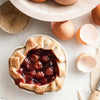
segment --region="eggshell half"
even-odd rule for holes
[[[91,24],[86,24],[84,25],[80,28],[79,29],[77,32],[77,33],[76,37],[79,42],[83,44],[88,45],[93,44],[97,39],[98,32],[95,26]]]
[[[58,22],[53,22],[51,23],[51,27],[55,35],[62,40],[69,40],[74,36],[75,32],[75,28],[73,24],[69,19],[68,21]]]
[[[77,60],[77,64],[76,62],[78,70],[82,72],[89,72],[93,71],[96,66],[97,62],[96,63],[96,58],[94,57],[90,54],[85,53],[81,53],[78,57]]]
[[[57,4],[66,5],[70,5],[75,3],[79,0],[55,0],[55,2],[59,3]]]

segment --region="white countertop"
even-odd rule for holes
[[[0,31],[0,98],[4,98],[7,100],[45,100],[78,100],[77,93],[78,90],[80,90],[84,91],[85,94],[89,94],[90,90],[89,81],[90,81],[89,77],[89,73],[84,74],[79,72],[76,67],[76,59],[78,55],[82,52],[86,52],[91,53],[95,55],[96,48],[97,48],[100,43],[100,27],[95,26],[98,28],[98,38],[97,42],[92,45],[88,46],[83,45],[78,43],[75,37],[68,41],[62,41],[55,36],[52,31],[50,27],[50,23],[46,22],[39,21],[34,19],[31,19],[31,21],[28,27],[22,32],[18,34],[14,35],[10,35],[1,30]],[[9,77],[8,64],[8,60],[11,54],[16,47],[23,46],[24,46],[25,42],[25,40],[30,36],[35,34],[43,34],[48,35],[59,41],[63,46],[64,47],[67,54],[68,60],[68,71],[66,76],[64,85],[62,90],[61,90],[56,93],[57,92],[50,93],[43,95],[37,95],[33,93],[28,93],[18,88],[12,81],[10,75]],[[87,23],[91,23],[94,24],[91,18],[90,13],[88,13],[88,14],[78,18],[72,20],[76,28],[76,30],[82,25]]]

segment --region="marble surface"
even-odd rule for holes
[[[31,21],[27,28],[22,32],[18,34],[14,35],[12,35],[8,34],[1,30],[0,31],[0,98],[4,98],[7,100],[46,100],[67,100],[65,99],[72,100],[78,100],[78,98],[77,94],[78,90],[84,91],[84,94],[89,94],[90,92],[90,82],[89,84],[90,78],[89,79],[90,74],[88,73],[82,73],[77,70],[76,65],[76,60],[78,55],[82,52],[85,52],[92,53],[94,56],[96,52],[96,48],[100,45],[100,27],[96,26],[98,30],[98,40],[93,44],[89,46],[86,46],[78,43],[75,37],[68,41],[63,41],[57,38],[53,33],[50,26],[50,23],[37,20],[33,19],[31,19]],[[52,37],[61,43],[65,50],[67,54],[68,62],[68,71],[66,76],[64,85],[62,90],[61,90],[57,92],[49,93],[42,95],[37,95],[33,93],[28,93],[20,89],[13,83],[9,74],[8,60],[13,51],[18,47],[26,45],[25,44],[25,42],[28,37],[36,34],[42,34],[47,35]],[[83,16],[72,20],[73,24],[74,23],[76,30],[82,25],[84,24],[91,23],[95,25],[91,18],[91,16],[89,12],[88,14],[87,14]]]

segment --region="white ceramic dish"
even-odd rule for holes
[[[15,48],[11,54],[18,49],[21,48],[25,47],[26,43],[27,42],[29,38],[39,36],[44,36],[58,43],[59,45],[63,50],[65,54],[66,58],[66,76],[67,78],[68,70],[68,60],[67,55],[64,48],[58,41],[51,37],[46,35],[40,34],[36,34],[38,35],[33,35],[27,38],[24,44],[24,46],[20,46],[16,47],[16,50]],[[35,93],[30,91],[24,90],[26,89],[21,89],[21,91],[25,91],[23,92],[34,94],[32,93],[37,94]],[[14,81],[11,77],[11,79],[14,85],[16,83]],[[15,86],[18,88],[18,86],[16,84]],[[45,93],[43,94],[48,94],[49,92]],[[50,92],[53,93],[57,91],[52,91],[54,92]],[[19,89],[20,89],[20,88],[19,87]],[[60,90],[59,89],[59,91],[60,91]]]
[[[48,0],[48,2],[40,3],[31,2],[31,0],[10,0],[12,3],[14,5],[21,11],[31,17],[34,18],[45,21],[62,21],[78,17],[85,14],[91,10],[98,4],[100,3],[100,0],[79,0],[76,4],[68,6],[62,6],[57,4],[52,0]]]

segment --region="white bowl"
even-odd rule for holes
[[[56,4],[54,1],[55,0],[48,0],[48,1],[43,3],[39,3],[31,2],[31,0],[10,0],[14,6],[18,8],[21,11],[31,17],[34,18],[45,21],[62,21],[74,18],[81,16],[85,14],[91,10],[98,4],[100,3],[100,0],[79,0],[76,4],[68,6],[64,6]]]
[[[33,35],[27,38],[23,46],[17,46],[16,49],[14,49],[11,54],[12,56],[12,53],[13,53],[20,48],[21,48],[25,47],[26,43],[27,42],[29,38],[39,36],[43,36],[48,38],[54,41],[59,44],[59,45],[62,49],[63,50],[66,57],[66,76],[67,78],[68,70],[68,60],[67,53],[66,53],[64,48],[58,41],[51,37],[46,35],[40,34],[36,34],[38,35]],[[24,92],[33,94],[33,93],[37,94],[34,92],[23,89],[18,88],[22,91],[24,91]],[[13,83],[14,84],[15,84],[14,79],[11,78],[11,80]],[[43,94],[48,94],[49,92],[47,92]],[[56,92],[57,91],[52,91],[54,92],[50,92],[52,93]],[[19,87],[17,85],[14,86]],[[64,78],[64,80],[65,80],[65,79]],[[60,91],[60,90],[59,89],[59,91]]]

